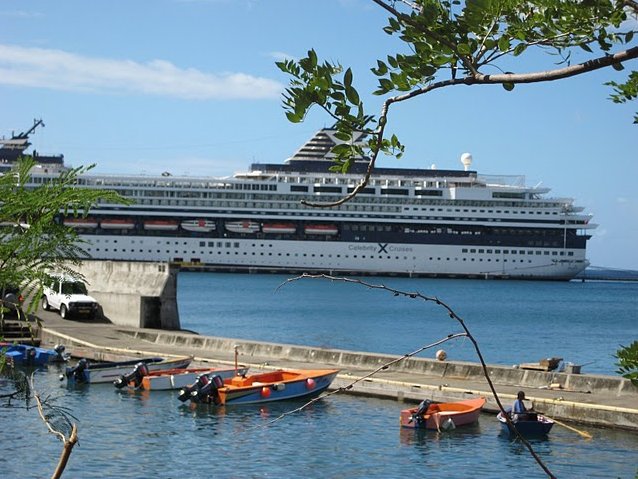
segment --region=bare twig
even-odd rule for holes
[[[58,479],[62,476],[74,446],[78,442],[77,427],[75,423],[71,423],[71,432],[68,438],[66,436],[63,432],[56,428],[51,421],[51,415],[44,413],[44,408],[46,401],[43,401],[35,389],[33,378],[33,375],[31,378],[31,387],[33,391],[33,396],[37,404],[37,408],[41,418],[51,433],[57,436],[63,443],[63,449],[58,462],[56,469],[51,477],[53,479]],[[65,422],[69,423],[65,415],[64,416]]]
[[[458,322],[466,333],[460,333],[456,336],[466,336],[472,343],[481,364],[484,376],[502,415],[506,420],[508,426],[517,436],[526,447],[532,456],[548,476],[553,479],[554,475],[535,452],[529,442],[520,433],[514,426],[509,416],[506,412],[501,402],[497,392],[488,372],[486,364],[477,342],[470,332],[464,320],[454,312],[452,308],[438,298],[424,295],[419,292],[407,292],[383,285],[373,284],[357,279],[333,276],[324,274],[314,275],[304,273],[304,274],[287,280],[281,285],[277,289],[287,284],[304,279],[319,279],[340,282],[357,284],[370,289],[374,289],[383,290],[391,293],[395,296],[399,296],[408,297],[412,299],[419,299],[426,302],[433,302],[446,310],[450,318]],[[388,364],[393,364],[404,359],[410,355],[405,355],[395,360]],[[367,376],[368,378],[385,367],[382,366]],[[303,409],[304,406],[292,412]],[[417,351],[425,349],[424,347]],[[442,341],[448,340],[449,337]]]
[[[282,413],[281,415],[268,422],[267,425],[271,424],[287,416],[300,411],[320,400],[333,395],[339,393],[352,389],[356,384],[369,378],[381,371],[386,369],[392,365],[411,357],[423,351],[439,345],[447,341],[461,337],[466,337],[467,333],[457,333],[455,334],[451,334],[440,340],[422,347],[412,352],[390,361],[384,364],[373,371],[363,376],[359,377],[350,383],[346,385],[312,399],[305,404],[293,410]]]

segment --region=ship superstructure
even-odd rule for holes
[[[569,280],[586,268],[586,244],[595,225],[590,223],[591,216],[574,205],[572,199],[548,197],[549,188],[526,186],[522,176],[487,177],[473,171],[471,155],[462,156],[463,170],[376,168],[366,188],[351,200],[337,207],[319,208],[302,204],[301,200],[324,202],[336,201],[354,189],[367,165],[365,159],[355,162],[349,174],[332,173],[330,150],[338,141],[332,129],[323,129],[283,164],[253,164],[248,171],[224,178],[161,175],[157,176],[87,174],[80,177],[78,187],[112,189],[134,201],[133,205],[98,204],[87,218],[59,218],[79,232],[92,259],[175,262],[185,267],[228,271],[275,272],[328,272],[336,274],[366,274],[450,277],[549,279]],[[46,181],[52,173],[40,170],[33,173],[34,185]]]

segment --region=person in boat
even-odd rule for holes
[[[513,421],[522,420],[536,420],[535,414],[532,408],[528,409],[524,402],[526,399],[524,390],[517,393],[517,398],[512,405],[511,414]]]

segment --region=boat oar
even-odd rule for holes
[[[562,422],[544,415],[546,418],[551,420],[556,424],[573,431],[577,433],[582,437],[586,439],[592,439],[593,436],[589,433],[585,431],[580,430],[576,428],[566,424]]]

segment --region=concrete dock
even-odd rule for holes
[[[250,367],[249,373],[272,368],[338,368],[340,372],[333,384],[333,389],[342,388],[344,393],[387,398],[405,402],[407,408],[426,398],[437,402],[458,400],[481,395],[488,399],[484,411],[496,413],[498,409],[480,363],[441,361],[422,357],[434,357],[434,352],[429,350],[416,357],[405,358],[401,356],[329,349],[204,336],[185,331],[171,331],[120,326],[109,323],[61,319],[56,313],[38,312],[43,325],[39,332],[43,347],[62,343],[73,356],[102,360],[114,360],[147,356],[194,356],[194,365],[234,365],[236,347],[239,363]],[[525,391],[529,403],[537,410],[553,418],[574,424],[610,427],[638,431],[638,388],[620,376],[574,374],[529,370],[488,364],[488,373],[504,407],[510,406],[519,390]]]

